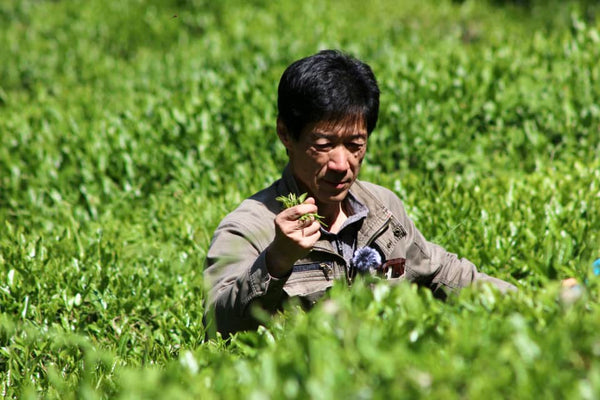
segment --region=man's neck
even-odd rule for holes
[[[344,202],[334,204],[317,204],[320,214],[324,217],[324,221],[327,226],[325,229],[332,233],[337,233],[340,229],[348,217],[349,214],[343,204]]]

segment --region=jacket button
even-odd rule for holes
[[[321,263],[320,266],[327,280],[329,280],[329,277],[330,275],[333,271],[332,267],[329,264],[325,263]]]
[[[402,233],[402,231],[399,227],[395,227],[397,228],[394,228],[393,232],[396,237],[400,237]]]

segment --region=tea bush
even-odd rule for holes
[[[175,0],[77,1],[11,0],[0,3],[0,391],[3,398],[333,398],[597,398],[600,394],[600,327],[598,279],[591,272],[591,262],[600,255],[600,35],[595,2],[351,1],[313,1],[295,2]],[[406,284],[395,287],[338,284],[315,309],[305,313],[292,304],[258,331],[238,334],[230,341],[204,341],[202,268],[212,232],[222,217],[243,199],[278,178],[287,158],[275,135],[277,81],[288,63],[324,48],[340,48],[371,64],[382,90],[380,118],[360,177],[391,188],[403,199],[412,218],[426,237],[475,262],[485,272],[517,284],[519,293],[503,296],[488,287],[468,289],[442,303],[428,292]],[[579,279],[579,291],[566,292],[558,282],[570,276]]]

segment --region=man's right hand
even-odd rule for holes
[[[320,223],[313,218],[304,221],[299,218],[306,213],[317,213],[318,211],[314,198],[309,197],[301,204],[284,210],[275,217],[275,238],[271,244],[266,250],[266,260],[268,272],[273,276],[277,278],[287,275],[291,270],[294,263],[300,258],[308,254],[321,235],[320,230]]]

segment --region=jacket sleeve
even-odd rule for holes
[[[447,251],[441,246],[427,241],[408,216],[400,200],[396,199],[399,203],[399,217],[407,232],[406,273],[406,279],[428,287],[432,290],[436,297],[445,298],[448,293],[470,285],[476,282],[488,282],[494,285],[502,292],[517,290],[516,286],[478,271],[475,265],[467,259],[457,257],[457,255]]]
[[[205,306],[205,324],[210,337],[216,329],[224,336],[242,330],[255,329],[258,325],[257,320],[252,316],[251,307],[254,303],[260,303],[261,307],[273,312],[280,305],[286,278],[274,278],[268,272],[265,261],[265,249],[272,240],[268,232],[249,228],[240,223],[225,219],[216,230],[207,254],[204,278],[208,291]]]
[[[495,286],[502,292],[516,290],[516,286],[478,271],[475,265],[465,258],[458,258],[456,254],[447,251],[439,245],[426,241],[418,230],[414,228],[415,239],[409,248],[409,252],[414,255],[407,258],[408,269],[414,280],[429,287],[437,298],[446,298],[449,293],[477,282],[488,282]],[[414,260],[409,263],[408,259]]]

